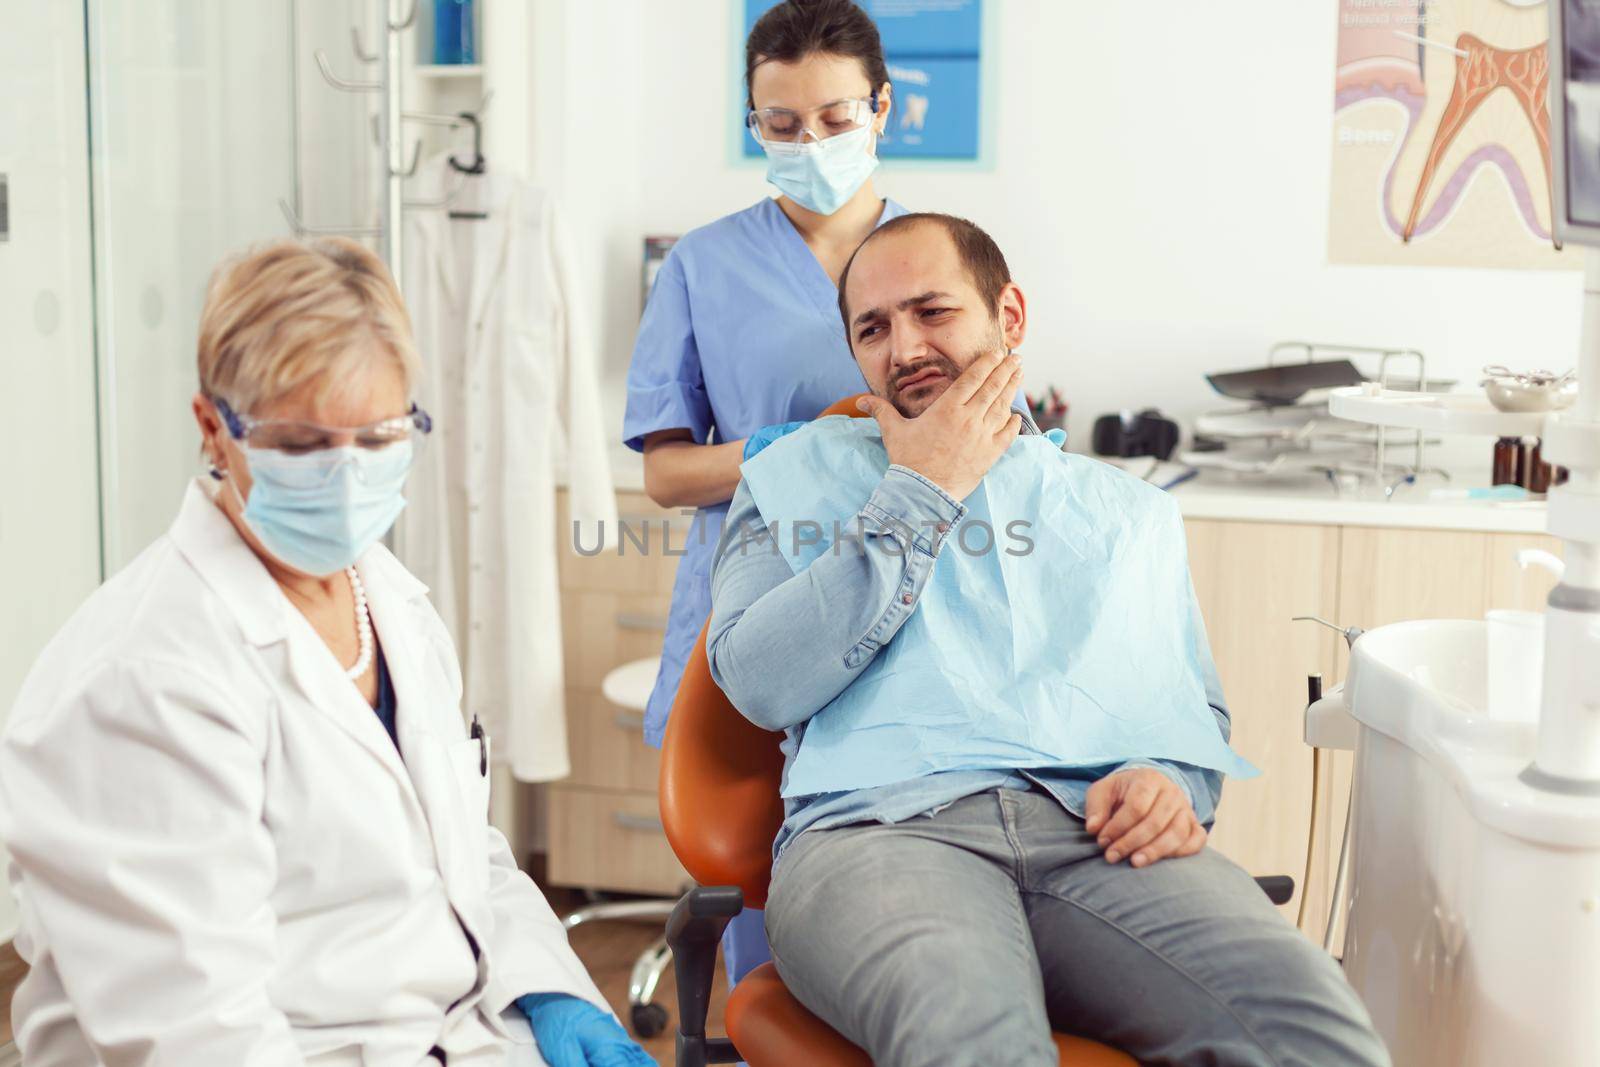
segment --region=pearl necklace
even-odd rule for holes
[[[353,595],[359,643],[359,654],[356,663],[346,671],[347,677],[353,681],[362,677],[370,667],[373,656],[373,637],[372,626],[364,586],[353,564],[345,570]]]

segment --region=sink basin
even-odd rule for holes
[[[1372,703],[1389,711],[1367,723],[1377,728],[1405,728],[1403,724],[1419,719],[1431,725],[1452,728],[1486,721],[1487,631],[1483,623],[1464,620],[1428,620],[1394,624],[1366,632],[1358,640],[1348,683],[1352,692],[1365,691]]]
[[[1551,793],[1531,788],[1517,777],[1532,762],[1537,746],[1537,724],[1494,721],[1487,714],[1487,626],[1479,620],[1420,620],[1377,628],[1362,635],[1355,646],[1345,692],[1352,715],[1360,725],[1398,742],[1429,763],[1455,787],[1461,799],[1480,819],[1500,830],[1543,843],[1600,849],[1600,804],[1595,799]]]
[[[1358,726],[1352,788],[1350,880],[1343,959],[1346,975],[1364,1000],[1398,1067],[1484,1067],[1511,1062],[1553,1067],[1588,1067],[1600,1045],[1600,1013],[1593,1010],[1600,985],[1600,799],[1540,791],[1519,779],[1537,749],[1537,725],[1487,718],[1486,623],[1469,621],[1418,621],[1377,628],[1362,635],[1354,646],[1344,697]]]

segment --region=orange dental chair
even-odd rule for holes
[[[708,1038],[704,1031],[720,940],[726,923],[745,906],[765,907],[773,843],[784,816],[779,791],[782,762],[778,735],[756,727],[738,713],[710,676],[704,627],[685,669],[668,722],[663,749],[659,796],[663,825],[676,855],[699,885],[680,900],[666,926],[678,986],[677,1066],[692,1067],[746,1061],[753,1067],[873,1067],[867,1055],[810,1012],[787,991],[771,962],[757,968],[731,990],[725,1012],[729,1038]],[[1137,1067],[1133,1058],[1093,1041],[1057,1034],[1062,1067]]]
[[[706,649],[708,622],[691,653],[670,714],[662,752],[659,798],[663,826],[675,854],[698,885],[678,902],[667,924],[667,940],[673,952],[679,1002],[677,1067],[746,1061],[753,1067],[873,1067],[867,1055],[807,1009],[788,992],[771,962],[757,968],[732,989],[725,1011],[728,1038],[707,1037],[705,1027],[720,940],[727,922],[745,907],[765,907],[771,870],[771,848],[782,822],[780,735],[760,729],[740,715],[711,677]],[[1132,1056],[1081,1037],[1056,1034],[1061,1067],[1137,1067]],[[1257,880],[1276,903],[1289,899],[1293,880],[1276,877]],[[822,413],[858,415],[854,397],[848,397]]]

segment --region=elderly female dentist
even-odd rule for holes
[[[0,823],[23,916],[16,946],[31,968],[12,1004],[23,1061],[42,1065],[149,1064],[551,1067],[629,1067],[653,1062],[627,1038],[571,949],[551,909],[488,821],[488,739],[461,719],[458,659],[424,589],[379,542],[404,505],[403,483],[430,420],[408,400],[418,363],[401,298],[381,263],[359,244],[281,242],[224,265],[214,277],[201,314],[198,393],[192,403],[211,469],[189,485],[171,530],[91,596],[51,643],[25,681],[0,746]]]
[[[837,309],[837,280],[852,251],[876,226],[906,212],[902,206],[879,197],[871,180],[891,106],[891,88],[877,27],[851,0],[788,0],[765,13],[753,27],[746,44],[747,126],[768,157],[767,178],[782,194],[698,228],[676,242],[657,275],[636,339],[629,376],[624,435],[627,446],[643,452],[646,492],[662,506],[699,509],[677,570],[660,670],[645,712],[645,740],[659,746],[687,657],[710,610],[710,563],[747,445],[766,428],[812,418],[841,397],[868,389],[844,336]],[[759,912],[747,909],[729,927],[723,948],[734,981],[769,958]]]

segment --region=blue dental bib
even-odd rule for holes
[[[1188,570],[1185,534],[1177,506],[1166,493],[1100,462],[1063,452],[1048,436],[1020,435],[963,503],[969,511],[943,545],[913,613],[849,686],[805,724],[781,791],[785,798],[876,787],[950,770],[1098,767],[1137,758],[1173,760],[1243,778],[1259,773],[1224,742],[1208,702],[1202,665],[1211,662]],[[833,546],[838,530],[846,535],[889,466],[879,429],[872,418],[822,418],[777,440],[742,465],[742,474],[764,523],[776,525],[775,547],[798,574],[827,551],[879,551],[883,538]]]

